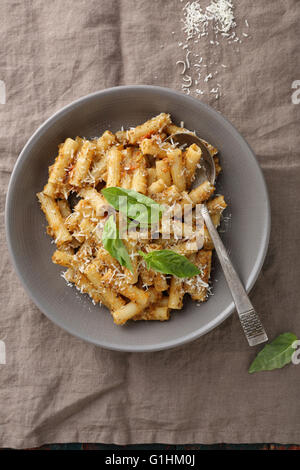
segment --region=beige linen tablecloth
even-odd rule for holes
[[[208,335],[176,350],[143,354],[119,353],[98,348],[73,337],[51,323],[28,298],[14,271],[8,255],[3,222],[1,228],[1,283],[0,338],[6,343],[6,364],[0,365],[0,446],[25,447],[57,442],[149,443],[154,442],[170,443],[263,442],[300,443],[300,366],[293,365],[271,372],[249,375],[247,369],[257,351],[248,347],[235,314]],[[185,57],[185,50],[177,44],[185,41],[181,20],[185,3],[178,0],[84,0],[21,1],[1,0],[0,5],[0,91],[1,213],[3,217],[6,192],[11,172],[21,149],[36,128],[50,115],[75,99],[97,90],[122,84],[154,84],[181,90],[180,60]],[[253,147],[262,166],[269,190],[272,210],[272,229],[269,251],[261,274],[251,295],[271,338],[285,331],[291,331],[300,336],[300,215],[299,194],[300,172],[300,104],[292,103],[293,81],[300,80],[299,37],[300,4],[298,0],[268,0],[253,2],[235,1],[236,32],[244,39],[237,50],[230,44],[220,46],[218,60],[226,65],[218,80],[222,90],[218,100],[210,90],[209,80],[200,84],[205,93],[197,98],[212,105],[230,119]],[[197,43],[192,40],[190,48],[198,48],[203,59],[208,63],[212,49],[209,42],[204,38]]]

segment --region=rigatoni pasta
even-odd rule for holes
[[[43,190],[37,196],[48,223],[47,233],[54,238],[57,248],[51,257],[54,263],[66,268],[63,276],[81,292],[89,295],[94,304],[103,304],[109,309],[116,324],[122,325],[128,321],[152,320],[163,321],[169,320],[171,310],[182,310],[186,293],[198,303],[206,300],[209,290],[213,244],[204,222],[199,227],[196,213],[197,205],[206,202],[215,227],[219,227],[222,213],[227,205],[222,195],[214,196],[215,188],[208,180],[196,187],[192,187],[202,158],[202,151],[195,143],[186,148],[165,140],[170,135],[179,132],[193,133],[173,124],[169,114],[162,113],[137,127],[113,132],[107,130],[98,138],[88,139],[79,137],[66,139],[60,146],[55,162],[49,169],[49,179]],[[119,191],[128,196],[127,210],[136,196],[136,209],[145,203],[146,211],[137,210],[136,216],[128,215],[121,206],[115,207],[115,193]],[[181,259],[176,271],[164,271],[159,255],[175,260]],[[215,161],[217,175],[222,171],[216,148],[202,140]],[[158,210],[159,215],[154,226],[148,220],[149,200]],[[111,200],[106,191],[111,190]],[[106,234],[114,234],[111,240]],[[185,268],[189,274],[183,274]]]

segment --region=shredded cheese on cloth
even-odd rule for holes
[[[184,53],[184,57],[176,62],[182,81],[181,88],[184,93],[198,96],[206,93],[218,100],[221,95],[220,77],[218,77],[218,83],[214,83],[212,87],[208,80],[215,80],[219,73],[225,72],[226,66],[224,63],[220,64],[216,59],[215,48],[222,48],[222,57],[226,57],[226,48],[230,45],[238,52],[240,44],[246,39],[250,38],[249,31],[249,24],[246,18],[241,24],[241,28],[246,28],[246,32],[241,30],[242,40],[236,33],[237,23],[234,12],[235,5],[233,0],[197,0],[185,2],[182,10],[183,16],[181,19],[185,41],[178,42],[178,46]],[[207,51],[207,43],[210,52],[208,60],[201,56],[201,43]],[[180,0],[182,4],[184,0]]]

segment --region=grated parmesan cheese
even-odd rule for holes
[[[184,51],[185,55],[184,59],[176,62],[181,68],[182,83],[181,86],[183,92],[187,94],[193,93],[200,96],[205,93],[198,84],[205,83],[211,79],[215,79],[219,72],[218,63],[213,61],[204,63],[203,58],[193,51],[193,46],[205,40],[210,49],[219,46],[223,48],[230,44],[237,50],[242,41],[238,36],[236,32],[237,23],[234,14],[234,0],[206,0],[205,5],[203,0],[187,1],[183,7],[182,30],[185,36],[185,41],[178,42],[178,46]],[[205,79],[201,75],[203,69],[211,66],[213,64],[217,66],[214,72],[206,70]],[[215,94],[216,100],[220,95],[220,84],[217,84]],[[248,32],[241,32],[243,39],[250,37]],[[243,24],[249,29],[249,24],[246,18]],[[220,64],[223,69],[227,67],[225,64]],[[226,54],[223,49],[222,55]],[[205,92],[209,93],[208,88]],[[211,57],[216,55],[212,53]]]

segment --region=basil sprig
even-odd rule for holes
[[[177,253],[171,250],[157,250],[146,253],[139,251],[139,254],[145,259],[148,269],[150,268],[161,273],[174,275],[180,278],[191,277],[200,274],[200,270],[184,256]]]
[[[101,190],[101,192],[110,205],[127,216],[129,218],[138,222],[141,226],[158,223],[162,215],[164,209],[163,206],[150,198],[140,193],[133,190],[116,187],[109,187]]]
[[[122,240],[120,239],[119,234],[113,215],[111,215],[106,222],[103,229],[102,238],[102,242],[104,247],[121,265],[126,267],[132,272],[133,270],[131,262],[130,257]]]
[[[297,339],[296,335],[292,333],[283,333],[274,340],[269,344],[265,345],[263,349],[259,352],[257,356],[252,363],[249,369],[249,373],[252,373],[260,371],[272,370],[284,367],[287,364],[291,362],[293,354],[295,351],[293,344]]]

